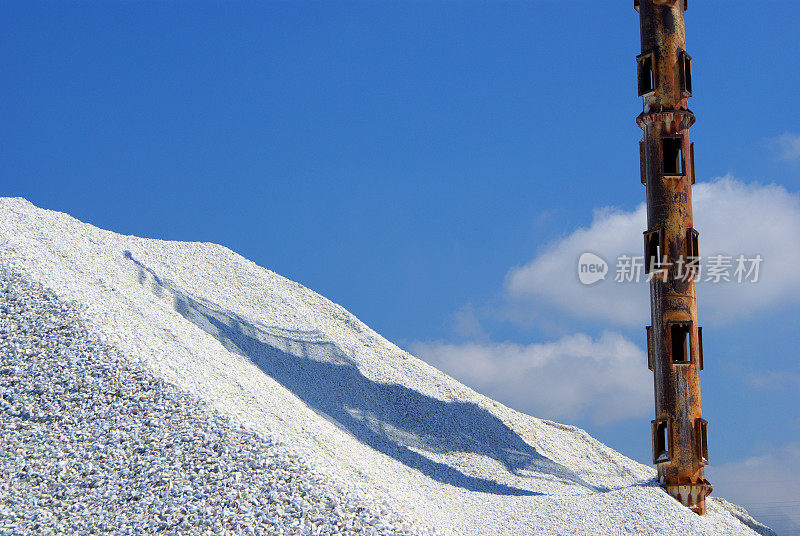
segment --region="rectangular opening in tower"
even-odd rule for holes
[[[652,422],[653,435],[653,453],[654,463],[659,463],[669,461],[670,457],[669,448],[669,423],[667,419],[661,419]]]
[[[644,140],[639,140],[640,160],[640,180],[642,184],[646,184],[646,150]]]
[[[697,436],[698,456],[703,464],[709,464],[708,444],[707,421],[698,417],[696,429]]]
[[[698,258],[700,257],[699,248],[699,233],[694,228],[690,228],[687,233],[687,257],[693,257]],[[687,263],[688,261],[691,259],[687,259]]]
[[[682,94],[685,96],[692,96],[692,86],[691,57],[687,52],[681,51],[679,55],[679,65],[681,85]]]
[[[697,329],[697,336],[698,340],[697,344],[698,348],[698,360],[697,364],[700,371],[704,369],[703,354],[703,344],[702,327],[698,326]]]
[[[646,53],[637,57],[638,87],[638,92],[639,96],[646,96],[652,94],[655,89],[655,72],[654,57],[653,53]]]
[[[671,350],[673,363],[691,363],[691,323],[673,323],[668,326],[670,326]]]
[[[662,140],[663,175],[667,176],[681,176],[685,175],[685,159],[683,153],[683,139],[679,136],[663,137]]]
[[[645,273],[648,274],[655,270],[661,269],[662,261],[661,234],[660,230],[653,230],[644,233],[645,249],[644,253],[645,257]]]

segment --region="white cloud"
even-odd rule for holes
[[[453,328],[458,335],[475,339],[485,339],[487,335],[482,326],[475,312],[474,306],[468,304],[455,313],[453,317],[454,324]]]
[[[787,132],[775,138],[770,139],[769,143],[777,153],[778,158],[784,161],[791,162],[800,161],[800,135],[791,134]]]
[[[788,387],[795,389],[796,392],[800,393],[800,374],[789,370],[775,370],[773,371],[750,371],[744,374],[745,380],[748,386],[759,389],[775,389]]]
[[[719,283],[699,282],[698,287],[698,304],[702,323],[719,323],[749,316],[780,304],[800,301],[800,197],[776,185],[746,184],[725,176],[710,182],[695,184],[693,191],[695,227],[700,233],[700,249],[704,258],[716,254],[751,257],[760,254],[762,259],[758,283]],[[556,308],[576,316],[631,326],[644,324],[650,316],[647,283],[618,283],[614,281],[617,256],[622,255],[643,256],[642,234],[646,225],[645,205],[641,204],[633,212],[607,208],[597,210],[590,226],[576,230],[552,245],[524,266],[511,269],[506,280],[506,292],[516,303],[512,310],[520,303],[526,303],[535,310],[541,311],[543,306]],[[590,286],[581,285],[577,276],[577,258],[585,251],[595,252],[609,262],[610,273],[607,279]]]
[[[650,413],[652,409],[652,379],[646,363],[646,355],[642,349],[618,333],[606,331],[597,341],[584,334],[570,335],[552,343],[522,345],[507,343],[473,343],[457,344],[416,342],[411,345],[412,352],[426,361],[479,391],[518,409],[546,418],[563,419],[586,417],[597,423],[605,423]]]
[[[800,529],[800,444],[790,444],[772,450],[764,454],[740,461],[707,467],[707,474],[714,487],[714,495],[720,496],[745,507],[753,517],[772,528],[779,534],[797,533]]]

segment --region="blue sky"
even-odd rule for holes
[[[545,259],[572,260],[577,248],[603,242],[607,254],[630,253],[604,241],[613,218],[602,207],[616,207],[625,247],[642,241],[636,212],[645,195],[639,180],[635,57],[639,51],[637,15],[630,2],[279,2],[267,3],[7,2],[0,4],[0,116],[0,195],[20,196],[104,228],[141,236],[220,243],[344,305],[377,331],[492,396],[526,412],[576,423],[627,455],[649,463],[650,378],[639,369],[648,317],[620,311],[621,296],[636,302],[636,290],[602,282],[594,295],[545,268]],[[692,2],[687,15],[687,49],[693,55],[696,169],[706,200],[694,202],[701,242],[747,254],[765,252],[763,279],[750,287],[699,288],[699,311],[705,342],[704,409],[709,422],[717,493],[759,508],[775,494],[800,505],[799,359],[800,275],[795,274],[800,177],[800,62],[796,37],[800,14],[791,0],[763,3],[732,0]],[[751,493],[741,490],[772,470],[775,476]],[[605,382],[595,382],[586,364],[601,370]],[[770,520],[800,532],[800,521]],[[493,368],[488,376],[475,377],[477,366]],[[597,314],[606,305],[616,313]]]

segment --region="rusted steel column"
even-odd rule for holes
[[[704,474],[704,467],[708,462],[706,422],[702,418],[699,372],[702,368],[702,332],[697,322],[693,261],[699,256],[697,234],[693,227],[691,186],[694,182],[694,152],[688,132],[696,118],[688,108],[688,98],[691,94],[691,57],[686,53],[684,19],[687,0],[634,0],[640,17],[641,55],[637,57],[639,93],[643,98],[643,111],[636,121],[644,132],[640,142],[641,178],[646,187],[648,228],[645,232],[645,269],[650,274],[651,324],[647,329],[649,367],[654,373],[655,395],[655,419],[652,423],[653,459],[658,469],[659,480],[666,491],[683,504],[700,514],[706,512],[706,497],[712,489]]]

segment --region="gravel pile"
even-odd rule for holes
[[[119,354],[114,348],[88,335],[75,305],[59,301],[54,294],[0,267],[0,517],[0,534],[314,534],[402,535],[418,532],[383,506],[359,497],[344,496],[281,446],[236,425]]]
[[[712,496],[707,516],[696,516],[653,484],[654,469],[629,459],[578,428],[525,415],[481,395],[386,340],[340,305],[219,245],[139,238],[102,230],[58,212],[41,209],[22,199],[0,197],[0,400],[0,423],[0,534],[119,533],[405,534],[430,527],[452,536],[754,536],[765,531],[742,511]],[[23,275],[2,278],[4,264]],[[24,281],[54,290],[53,295]]]

